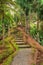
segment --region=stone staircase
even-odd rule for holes
[[[16,36],[15,39],[15,41],[19,48],[30,48],[30,45],[29,45],[23,41],[23,37],[21,36],[22,37]]]
[[[16,34],[15,35],[15,41],[17,46],[18,44],[19,49],[17,55],[13,57],[15,58],[13,60],[11,64],[12,65],[32,65],[32,59],[33,61],[32,56],[32,49],[30,47],[30,45],[29,45],[23,41],[23,37],[21,33],[21,35],[19,34],[20,35]]]

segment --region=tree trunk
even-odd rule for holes
[[[3,34],[2,32],[3,40],[3,44],[5,47],[5,41],[4,43],[5,35],[5,31],[4,20],[4,11],[2,9],[2,28]]]
[[[37,21],[37,40],[39,43],[40,38],[39,40],[39,21]]]
[[[30,22],[28,20],[28,16],[26,16],[25,19],[25,30],[28,35],[30,31]]]
[[[2,26],[3,30],[3,43],[4,45],[5,33],[5,27],[3,22],[3,28]]]
[[[8,38],[10,35],[10,25],[8,25]]]

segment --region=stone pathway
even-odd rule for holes
[[[12,65],[32,65],[32,52],[31,48],[27,48],[23,49],[20,49],[18,52],[18,53],[14,58],[11,64]]]

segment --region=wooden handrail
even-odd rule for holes
[[[23,36],[26,37],[26,42],[32,46],[33,47],[42,52],[43,52],[43,46],[42,46],[34,39],[29,35],[31,34],[26,34],[26,32],[25,32],[23,27],[17,27],[18,30],[22,32]]]

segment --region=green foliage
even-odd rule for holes
[[[0,21],[0,32],[2,29],[2,21]]]
[[[9,42],[5,43],[5,47],[7,47],[7,49],[3,49],[2,53],[0,55],[0,62],[2,62],[3,58],[4,58],[8,57],[14,53],[15,53],[13,47],[12,48],[11,43],[7,43]],[[18,49],[18,47],[14,41],[13,45],[15,49],[16,47],[16,52]],[[7,59],[9,60],[7,61],[4,63],[3,64],[3,65],[7,63],[6,62],[8,62],[8,64],[11,63],[9,62],[13,60],[9,59],[11,60]]]
[[[37,33],[37,29],[35,24],[31,23],[30,27],[31,25],[30,34],[35,38]]]
[[[22,8],[26,15],[28,15],[30,7],[31,7],[32,0],[18,0],[20,1],[16,0],[17,4],[19,4],[21,8]]]
[[[41,27],[40,29],[39,31],[37,30],[36,25],[31,23],[30,27],[31,25],[30,33],[37,41],[37,33],[39,33],[39,41],[40,45],[42,45],[43,47],[43,31]],[[41,25],[42,28],[43,27],[42,24],[43,26],[42,22]]]
[[[40,43],[43,47],[43,31],[41,29],[39,32]]]
[[[0,53],[0,63],[4,57],[5,58],[11,54],[12,54],[13,50],[14,49],[10,48],[6,50],[5,49],[1,55]]]
[[[0,0],[0,37],[5,36],[6,34],[8,34],[9,31],[8,31],[9,30],[8,28],[13,28],[13,25],[15,27],[17,26],[17,24],[19,21],[22,22],[23,26],[25,26],[25,20],[27,20],[27,16],[28,16],[28,20],[29,20],[29,16],[28,15],[29,15],[29,12],[32,13],[34,12],[37,13],[37,17],[36,17],[37,19],[43,20],[43,3],[42,3],[42,0],[15,0],[13,1],[13,0]],[[2,59],[10,55],[10,54],[12,54],[14,51],[13,47],[16,48],[16,50],[18,50],[18,46],[16,45],[16,42],[12,42],[13,45],[11,45],[11,42],[8,42],[12,40],[12,38],[9,39],[9,37],[8,37],[4,39],[4,43],[6,48],[7,47],[8,49],[3,49],[2,54],[0,54],[0,62],[2,61]],[[39,41],[41,46],[42,45],[43,46],[43,23],[41,24],[41,29],[40,30],[37,30],[36,26],[33,21],[33,23],[30,23],[31,25],[30,25],[31,27],[30,27],[30,34],[36,39],[37,37],[36,37],[37,33],[39,33]],[[12,61],[12,55],[10,57],[7,58],[7,60],[4,62],[3,65],[10,65],[11,62]],[[3,44],[3,40],[0,40],[0,46]],[[3,35],[3,24],[4,24],[4,29],[5,29],[4,35]],[[36,22],[36,20],[34,15],[32,15]],[[18,34],[22,35],[23,34],[18,32]],[[15,31],[15,29],[13,29],[15,32],[16,33],[17,31]],[[12,46],[14,46],[12,47]],[[33,65],[35,65],[33,64]],[[27,21],[26,21],[27,22]],[[12,36],[12,35],[11,36]],[[18,35],[19,36],[19,35]],[[14,39],[14,38],[13,38]],[[41,64],[42,65],[42,64]]]
[[[43,62],[41,62],[40,65],[43,65]]]
[[[10,56],[6,59],[2,65],[10,65],[12,61],[13,57],[13,55]]]
[[[43,20],[43,5],[41,5],[38,12],[40,13],[38,13],[40,20]]]
[[[12,61],[14,56],[16,55],[17,51],[15,52],[8,57],[4,62],[2,65],[10,65]]]

